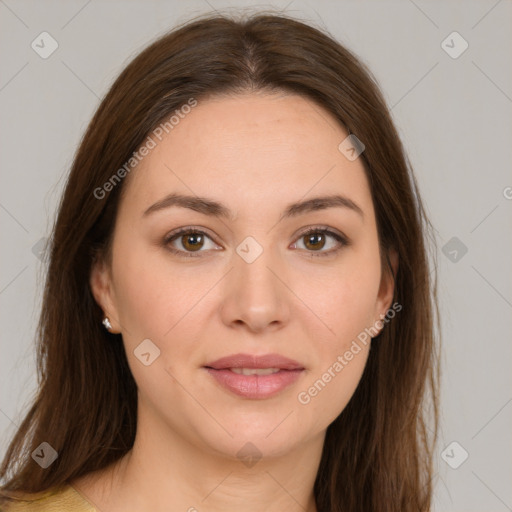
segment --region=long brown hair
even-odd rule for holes
[[[37,336],[39,390],[7,450],[0,472],[5,482],[0,493],[0,505],[12,493],[34,493],[61,486],[85,474],[105,467],[125,455],[133,444],[136,430],[137,402],[136,386],[129,368],[120,335],[109,334],[101,324],[102,312],[90,292],[89,277],[94,257],[109,247],[124,179],[111,188],[103,186],[129,160],[156,126],[193,98],[199,101],[213,94],[234,94],[251,90],[300,94],[322,106],[366,146],[361,158],[370,184],[382,254],[393,248],[398,252],[399,268],[395,278],[395,299],[403,308],[375,340],[359,385],[345,409],[328,428],[314,491],[319,512],[429,511],[433,488],[433,451],[437,440],[439,370],[437,284],[429,268],[429,241],[435,243],[410,165],[375,79],[353,54],[321,30],[284,15],[261,13],[250,16],[201,16],[160,37],[132,60],[113,84],[90,123],[77,152],[58,211],[51,240],[43,304]],[[43,442],[48,442],[59,454],[49,469],[43,469],[32,460],[31,453]],[[102,198],[94,190],[109,188]]]

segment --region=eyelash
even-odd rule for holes
[[[340,245],[339,247],[326,251],[306,251],[311,253],[311,257],[321,257],[333,255],[343,248],[350,245],[350,241],[345,237],[333,231],[326,227],[313,227],[300,234],[297,240],[311,234],[319,234],[319,233],[333,237]],[[185,228],[182,228],[176,232],[171,233],[164,238],[164,246],[173,253],[185,257],[200,257],[199,254],[195,254],[191,252],[184,251],[173,248],[169,244],[183,234],[197,234],[204,235],[213,241],[211,237],[205,232],[199,229],[192,227]],[[199,253],[204,251],[196,251]]]

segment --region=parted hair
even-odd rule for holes
[[[47,254],[44,295],[36,337],[38,389],[10,443],[0,469],[0,506],[21,493],[41,492],[107,466],[124,456],[133,446],[136,430],[137,394],[120,335],[109,334],[101,325],[102,313],[91,292],[89,279],[94,258],[110,246],[123,180],[100,199],[93,193],[130,159],[154,128],[193,97],[199,102],[207,97],[252,91],[293,93],[301,95],[328,110],[350,134],[356,135],[366,146],[360,157],[370,185],[384,271],[391,271],[384,257],[392,247],[398,253],[399,265],[395,278],[395,299],[403,308],[373,342],[360,383],[344,410],[328,427],[314,491],[318,512],[417,512],[430,510],[433,490],[433,454],[438,431],[439,329],[436,282],[429,269],[430,258],[434,258],[432,228],[424,210],[413,171],[377,82],[364,63],[326,31],[283,14],[260,12],[249,15],[203,15],[188,21],[155,40],[128,63],[108,91],[91,120],[76,153],[58,209]],[[48,469],[41,468],[30,455],[45,440],[60,454]]]

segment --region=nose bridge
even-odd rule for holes
[[[247,237],[237,247],[233,262],[234,268],[229,274],[229,290],[225,297],[223,312],[225,316],[224,321],[230,323],[243,321],[253,330],[259,330],[272,323],[282,323],[287,320],[288,314],[286,287],[279,277],[283,278],[282,266],[277,257],[277,251],[273,251],[270,247],[264,247],[252,237]]]

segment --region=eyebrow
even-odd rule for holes
[[[190,209],[205,215],[234,220],[233,212],[223,204],[209,198],[203,197],[172,193],[155,203],[145,210],[143,217],[155,212],[172,207],[178,207]],[[280,220],[293,217],[310,212],[328,209],[328,208],[339,207],[354,211],[364,219],[363,210],[351,199],[342,195],[327,195],[289,204],[281,215]]]

